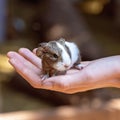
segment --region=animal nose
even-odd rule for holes
[[[70,67],[68,65],[64,65],[65,69],[66,68]]]

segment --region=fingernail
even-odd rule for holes
[[[26,48],[20,48],[18,51],[21,53],[26,53],[27,50],[27,52],[30,51]]]
[[[53,88],[53,84],[50,82],[44,82],[42,85],[43,88],[49,89]]]
[[[14,56],[14,53],[11,51],[7,53],[7,56],[10,58]]]

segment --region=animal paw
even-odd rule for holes
[[[80,70],[84,68],[86,66],[82,64],[79,64],[74,67],[79,70]]]
[[[44,75],[41,75],[41,77],[42,81],[50,77],[49,76],[48,74]]]

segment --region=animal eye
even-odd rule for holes
[[[57,54],[53,54],[53,56],[54,58],[58,58],[58,55]]]

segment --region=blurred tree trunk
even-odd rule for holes
[[[0,112],[2,112],[2,84],[0,82]]]
[[[114,6],[115,10],[115,23],[118,24],[116,25],[120,27],[120,0],[115,0],[115,8]]]
[[[0,0],[0,42],[3,42],[4,41],[6,36],[5,37],[6,33],[6,8],[7,10],[6,6],[7,0]]]

